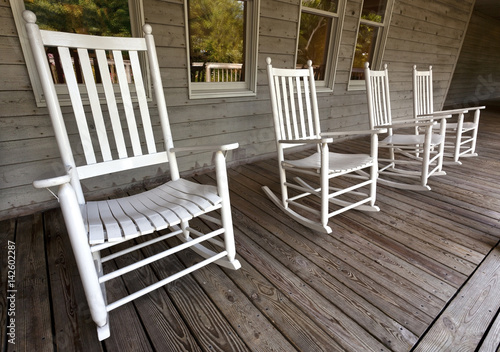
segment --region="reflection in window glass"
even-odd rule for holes
[[[372,68],[374,63],[377,59],[375,57],[378,43],[377,42],[384,29],[384,17],[387,5],[387,0],[364,0],[362,9],[358,34],[356,44],[350,80],[364,80],[364,66],[365,62],[368,62]]]
[[[364,0],[362,12],[361,14],[361,18],[372,21],[382,23],[383,21],[383,17],[385,12],[386,4],[386,0]]]
[[[298,46],[297,65],[300,69],[306,67],[308,59],[312,61],[315,72],[315,79],[320,80],[324,80],[325,72],[325,67],[327,60],[328,48],[328,44],[330,40],[330,36],[332,23],[332,18],[323,16],[306,13],[302,13],[300,25],[300,33]]]
[[[191,82],[232,82],[245,81],[244,73],[245,55],[245,37],[247,2],[234,0],[220,0],[215,7],[213,0],[188,0],[189,19],[188,17],[189,35]]]
[[[50,1],[42,0],[24,0],[25,8],[35,13],[37,17],[37,24],[41,29],[54,31],[103,36],[131,37],[131,28],[128,0],[105,1],[93,0],[76,2],[71,0]],[[57,49],[49,46],[46,50],[54,82],[58,84],[66,83],[64,77]],[[77,81],[83,83],[80,63],[76,49],[71,49],[70,53],[73,58]],[[95,51],[89,51],[96,82],[101,83],[101,76],[96,64],[97,62]],[[117,83],[115,68],[112,54],[108,52],[108,64],[111,74],[112,82]],[[130,65],[128,58],[128,53],[124,53],[125,65]],[[129,81],[131,84],[131,75]]]
[[[66,0],[53,1],[39,0],[24,0],[25,8],[35,13],[37,17],[37,23],[41,29],[65,32],[106,36],[114,36],[131,37],[131,29],[128,0],[103,1],[95,0],[82,1]]]
[[[364,80],[364,63],[369,62],[371,67],[379,28],[377,27],[364,24],[361,24],[359,29],[355,52],[353,65],[351,75],[351,80]]]
[[[306,7],[318,9],[325,11],[336,13],[337,11],[338,0],[302,0],[302,5]]]

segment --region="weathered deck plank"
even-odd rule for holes
[[[14,297],[15,309],[16,332],[15,345],[9,343],[9,350],[28,350],[30,346],[37,351],[52,351],[53,347],[50,311],[49,289],[45,261],[42,214],[38,213],[34,215],[19,218],[17,223],[15,257],[15,262],[24,264],[16,266],[15,286],[11,292],[7,291],[7,295]],[[40,319],[30,319],[33,315]]]
[[[15,241],[16,219],[9,219],[0,222],[0,246],[2,253],[0,256],[0,264],[2,269],[0,273],[0,287],[5,290],[0,297],[0,331],[2,339],[9,340],[10,336],[6,334],[11,330],[6,326],[10,325],[9,312],[10,303],[7,298],[7,290],[9,279],[8,280],[9,268],[8,264],[9,256],[9,246],[16,242]],[[4,350],[6,342],[2,344],[2,351]]]
[[[474,351],[480,344],[483,336],[487,334],[490,324],[494,320],[500,306],[500,243],[488,255],[478,268],[476,272],[458,292],[456,296],[449,304],[423,338],[414,349],[415,352],[432,351]]]
[[[97,352],[102,350],[101,344],[97,341],[95,327],[90,316],[90,311],[87,304],[82,304],[85,300],[83,289],[72,252],[61,211],[57,208],[44,213],[44,218],[47,266],[51,297],[53,339],[54,347],[59,350],[72,349],[78,351],[92,350]],[[21,261],[18,265],[26,265]],[[33,347],[26,350],[35,350]]]

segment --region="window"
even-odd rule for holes
[[[141,36],[144,23],[142,5],[142,0],[117,0],[113,1],[93,0],[77,3],[68,0],[50,2],[39,0],[27,0],[23,1],[11,0],[10,2],[19,35],[22,48],[25,58],[37,105],[45,106],[40,82],[32,56],[25,29],[22,13],[24,9],[29,9],[37,15],[37,23],[41,29],[109,36]],[[57,53],[48,52],[49,60],[58,92],[65,93],[66,88],[57,59]],[[69,105],[69,96],[66,102],[65,98],[60,100],[62,105]]]
[[[306,67],[308,59],[312,61],[315,74],[316,85],[333,88],[334,76],[339,47],[340,27],[343,20],[343,0],[302,0],[300,24],[298,39],[296,64],[297,68],[301,68]]]
[[[392,11],[393,0],[364,0],[360,18],[360,21],[351,72],[349,89],[362,89],[365,87],[364,82],[364,66],[365,62],[369,62],[371,68],[376,68],[381,64],[382,56],[388,32],[388,28]]]
[[[256,95],[257,51],[259,0],[186,0],[186,17],[189,77],[189,90],[190,98],[205,98],[235,96]]]

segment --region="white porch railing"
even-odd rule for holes
[[[191,64],[191,71],[192,81],[197,82],[237,82],[241,81],[242,77],[242,70],[243,64],[237,63],[221,63],[209,62],[205,63],[201,62],[196,62]]]

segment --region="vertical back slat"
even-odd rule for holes
[[[141,66],[139,60],[138,53],[135,51],[129,51],[129,54],[137,96],[139,104],[140,113],[141,115],[148,153],[156,153],[156,149],[155,140],[152,127],[151,120],[147,103],[147,99],[144,87]]]
[[[113,56],[116,68],[123,106],[128,126],[131,143],[134,156],[142,155],[142,151],[134,112],[127,77],[125,70],[123,59],[121,51],[117,51],[113,50]]]
[[[385,121],[383,107],[383,102],[382,97],[384,93],[384,91],[382,85],[382,77],[377,77],[375,83],[376,81],[377,101],[377,113],[379,124],[385,124]]]
[[[304,77],[304,94],[306,98],[305,100],[306,104],[306,114],[308,122],[309,128],[309,137],[314,137],[318,134],[318,130],[317,132],[314,127],[314,123],[312,114],[311,99],[311,94],[309,86],[310,84],[309,77]]]
[[[295,102],[295,95],[294,90],[295,92],[293,77],[288,77],[287,80],[288,84],[289,96],[290,106],[291,122],[293,129],[293,133],[295,134],[291,137],[296,139],[300,138],[298,131],[297,118]]]
[[[119,158],[125,158],[128,156],[127,152],[121,123],[112,82],[107,61],[107,57],[104,50],[96,50],[96,54],[99,70],[101,77],[107,106],[113,132],[113,134]]]
[[[303,95],[301,84],[301,80],[300,77],[296,77],[296,83],[295,81],[296,86],[297,94],[298,109],[300,121],[301,135],[301,137],[307,137],[305,120],[304,116],[303,105],[303,98],[307,100],[307,96]]]
[[[75,73],[71,56],[68,47],[58,47],[58,50],[65,78],[73,108],[77,125],[79,132],[84,153],[87,164],[96,164],[96,159],[87,123],[85,114]]]
[[[392,114],[390,97],[389,82],[388,74],[387,65],[384,65],[384,68],[382,80],[384,95],[384,118],[385,124],[392,124]]]
[[[425,104],[425,113],[431,113],[432,109],[432,108],[430,105],[430,94],[432,94],[429,89],[430,85],[429,84],[429,76],[425,76],[424,90]]]
[[[279,123],[280,138],[283,139],[285,138],[286,134],[284,123],[283,109],[282,105],[281,92],[281,85],[278,76],[274,77],[275,84],[276,100],[278,113]]]
[[[428,111],[427,99],[426,90],[426,78],[425,76],[421,76],[420,81],[420,114],[426,114]]]
[[[381,116],[380,101],[380,79],[378,76],[374,76],[373,83],[373,94],[374,104],[373,102],[374,107],[376,122],[377,125],[381,125],[383,122],[383,120]]]
[[[103,161],[107,161],[112,160],[111,151],[102,112],[93,71],[90,62],[88,50],[79,48],[77,50],[83,75],[88,97],[90,104],[95,127]]]
[[[286,139],[290,139],[294,137],[292,137],[292,132],[290,126],[290,114],[288,98],[287,90],[286,85],[286,79],[285,77],[281,77],[281,88],[283,104],[283,108],[285,116],[284,127],[285,125],[285,133],[286,131],[285,137]]]
[[[429,113],[433,113],[434,112],[433,99],[433,89],[432,70],[432,66],[429,66],[428,81],[428,88],[429,106]]]

